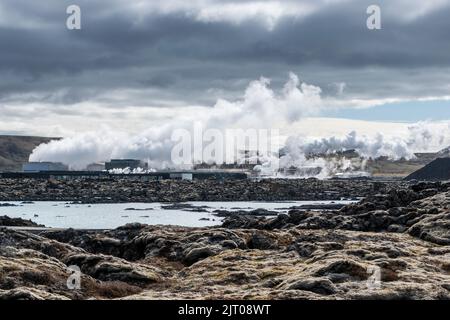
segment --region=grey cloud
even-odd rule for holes
[[[413,19],[409,18],[407,3],[402,1],[379,1],[383,14],[383,31],[370,31],[365,28],[366,8],[372,1],[321,2],[313,12],[305,17],[299,18],[294,15],[281,16],[271,31],[258,21],[258,17],[252,17],[237,24],[224,20],[207,22],[199,20],[180,9],[166,11],[152,7],[139,16],[139,11],[126,10],[126,1],[77,1],[82,9],[82,31],[69,31],[65,29],[65,8],[71,1],[42,1],[36,2],[7,0],[2,2],[3,11],[29,18],[27,23],[0,24],[0,102],[12,104],[30,103],[35,101],[57,105],[69,105],[85,101],[101,101],[112,106],[131,105],[165,105],[160,101],[181,101],[187,104],[210,104],[216,99],[215,90],[227,98],[240,94],[244,88],[243,83],[262,76],[272,78],[275,85],[282,83],[290,70],[300,74],[305,81],[319,85],[330,95],[335,94],[327,87],[336,82],[347,82],[346,92],[354,97],[375,98],[405,96],[445,95],[448,89],[450,62],[450,44],[448,40],[450,6],[443,6]],[[115,98],[114,92],[130,89],[140,92],[123,99]],[[203,1],[204,5],[210,3],[216,5],[221,1]]]

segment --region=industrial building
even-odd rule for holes
[[[58,162],[28,162],[22,166],[22,171],[25,172],[39,172],[58,171],[67,171],[69,170],[68,166]]]
[[[69,180],[75,179],[116,180],[121,179],[143,181],[166,180],[183,180],[187,181],[198,180],[206,180],[210,179],[222,181],[227,180],[238,180],[250,178],[249,170],[235,169],[212,169],[182,170],[166,170],[156,171],[148,170],[148,165],[140,160],[130,159],[113,159],[104,164],[102,163],[93,163],[87,166],[85,170],[81,171],[77,171],[69,170],[68,166],[62,163],[54,162],[31,162],[24,164],[22,172],[0,172],[0,178],[18,178]],[[139,168],[143,170],[134,170]]]
[[[111,159],[110,161],[105,163],[105,169],[107,170],[122,169],[129,169],[131,170],[140,168],[142,169],[146,169],[148,168],[148,164],[140,160],[132,159]]]
[[[89,164],[86,168],[86,171],[92,172],[101,171],[105,170],[105,163],[91,163],[93,164]]]

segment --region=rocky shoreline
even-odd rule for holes
[[[86,203],[154,202],[216,201],[256,201],[317,200],[327,200],[356,199],[362,197],[366,197],[375,193],[384,193],[393,188],[406,188],[408,183],[400,181],[386,181],[382,182],[367,180],[328,180],[306,179],[266,179],[258,181],[252,180],[233,180],[220,182],[215,180],[182,181],[168,180],[144,182],[125,179],[111,180],[93,180],[85,179],[65,180],[31,179],[0,179],[0,201],[76,201]]]
[[[250,299],[450,299],[450,184],[423,183],[401,189],[396,188],[380,193],[375,193],[360,202],[332,211],[314,211],[295,209],[275,217],[261,217],[250,215],[228,215],[220,227],[193,228],[131,224],[112,230],[103,232],[68,230],[51,230],[32,233],[0,227],[0,299]],[[81,271],[80,289],[67,289],[67,279],[71,274],[67,266],[78,266]]]

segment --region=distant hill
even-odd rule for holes
[[[438,158],[433,161],[424,167],[411,174],[404,179],[408,180],[422,180],[437,181],[441,181],[450,180],[450,158]]]
[[[438,157],[442,158],[446,157],[450,157],[450,147],[448,147],[438,152]]]
[[[39,145],[43,143],[46,143],[52,140],[59,139],[57,138],[38,137],[24,136],[14,136],[0,135],[0,171],[18,171],[22,169],[22,164],[27,162],[32,151]]]

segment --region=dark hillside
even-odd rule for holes
[[[55,138],[36,137],[26,136],[8,136],[4,135],[0,137],[0,171],[14,171],[21,170],[22,164],[28,161],[29,156],[32,152],[34,148],[43,143],[45,143],[55,139]]]
[[[416,171],[404,179],[409,180],[428,180],[433,181],[446,180],[450,180],[450,158],[438,158],[430,163],[424,167]]]

